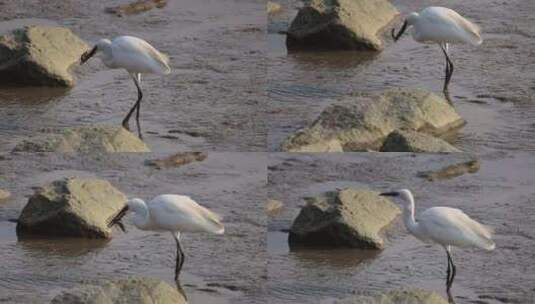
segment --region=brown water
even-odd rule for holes
[[[126,219],[126,235],[119,230],[115,231],[113,240],[109,242],[55,239],[29,240],[17,240],[14,223],[7,221],[18,216],[33,188],[67,176],[95,176],[107,180],[130,197],[135,196],[147,199],[163,193],[179,193],[187,195],[223,216],[226,229],[225,236],[215,236],[203,234],[183,234],[183,244],[186,256],[181,282],[191,303],[262,303],[262,292],[266,277],[266,219],[262,210],[266,195],[267,155],[259,153],[210,153],[205,161],[188,165],[180,169],[158,170],[143,165],[146,155],[120,155],[92,158],[64,155],[9,155],[6,160],[0,161],[0,188],[7,189],[13,194],[13,198],[0,204],[0,251],[2,255],[0,262],[0,303],[45,303],[62,290],[100,279],[116,279],[131,275],[140,275],[154,277],[173,283],[176,247],[170,234],[139,231]]]
[[[491,253],[475,249],[453,249],[458,272],[452,289],[458,303],[535,303],[535,267],[533,263],[535,248],[535,223],[532,218],[535,213],[535,177],[532,172],[535,167],[535,155],[523,153],[500,153],[482,158],[480,172],[448,180],[431,182],[417,176],[418,172],[436,169],[469,158],[461,155],[419,155],[391,153],[385,154],[339,154],[336,158],[329,155],[270,155],[270,162],[268,196],[286,203],[285,213],[268,221],[268,295],[272,303],[332,303],[332,299],[348,297],[353,293],[366,293],[404,287],[418,287],[433,290],[445,295],[446,256],[442,247],[426,245],[409,235],[400,220],[386,231],[386,249],[381,252],[353,250],[323,250],[290,251],[287,245],[287,231],[304,203],[302,197],[314,195],[342,187],[371,188],[379,191],[403,188],[411,188],[415,194],[417,214],[426,208],[439,205],[460,208],[473,217],[495,228],[497,249]]]
[[[142,124],[146,140],[153,151],[171,151],[193,149],[228,151],[265,151],[266,130],[261,112],[264,96],[266,42],[265,37],[265,5],[263,1],[241,0],[220,1],[216,0],[190,0],[170,1],[164,9],[156,9],[143,14],[120,18],[103,12],[106,7],[129,1],[110,1],[50,0],[44,1],[22,0],[7,0],[0,3],[0,20],[10,20],[14,18],[40,18],[32,22],[42,23],[44,19],[68,27],[91,44],[101,38],[129,34],[144,38],[160,50],[169,55],[173,72],[165,77],[147,75],[143,80],[145,95],[141,108]],[[122,70],[109,70],[97,59],[81,67],[75,67],[78,83],[72,90],[29,89],[25,88],[0,87],[0,135],[0,151],[8,151],[19,141],[43,128],[62,127],[96,124],[119,124],[137,98],[135,87],[128,74]],[[192,132],[200,134],[194,137],[187,135]]]
[[[478,47],[459,45],[451,46],[451,55],[456,67],[450,86],[450,93],[457,110],[468,122],[467,126],[460,132],[455,144],[463,150],[482,154],[498,150],[535,150],[535,103],[532,96],[535,92],[535,36],[532,32],[535,25],[535,2],[522,0],[503,1],[475,0],[471,1],[453,0],[447,2],[447,6],[456,10],[482,26],[484,43]],[[351,52],[287,53],[285,46],[285,36],[276,33],[286,29],[288,22],[295,14],[298,1],[290,0],[286,11],[274,18],[268,28],[268,59],[268,92],[269,96],[268,121],[268,146],[271,151],[278,151],[283,140],[298,129],[310,124],[325,107],[337,99],[352,92],[378,92],[395,87],[420,87],[441,94],[444,74],[444,56],[438,46],[417,44],[407,33],[396,45],[388,38],[385,51],[377,55],[364,55]],[[430,5],[446,5],[444,1],[392,0],[402,13],[406,14]]]
[[[535,91],[535,35],[531,33],[535,23],[535,2],[524,0],[500,1],[495,0],[451,1],[447,4],[483,26],[485,42],[481,47],[453,46],[452,57],[457,66],[450,88],[456,107],[469,124],[456,136],[456,146],[481,156],[481,171],[450,180],[432,182],[416,177],[417,173],[469,158],[461,155],[363,154],[299,155],[257,152],[276,151],[284,138],[312,121],[324,107],[347,93],[363,91],[380,91],[397,86],[414,86],[441,91],[444,61],[438,47],[415,44],[408,35],[395,45],[388,41],[385,51],[378,55],[335,52],[286,54],[283,35],[275,33],[285,30],[299,2],[291,0],[269,25],[266,38],[265,2],[249,0],[171,0],[164,9],[122,18],[103,13],[104,8],[128,1],[1,0],[0,19],[30,18],[32,23],[51,23],[66,26],[88,41],[129,33],[146,39],[171,58],[173,73],[167,77],[147,76],[143,82],[145,97],[142,107],[142,124],[147,143],[155,153],[143,156],[122,154],[105,156],[3,154],[0,158],[0,188],[9,190],[14,197],[0,203],[0,303],[46,302],[63,290],[86,282],[135,275],[153,276],[172,282],[175,249],[170,235],[138,231],[126,220],[128,234],[117,231],[112,242],[69,240],[17,240],[14,222],[35,187],[66,176],[95,176],[106,179],[128,195],[149,198],[162,193],[183,193],[223,215],[227,230],[225,236],[183,235],[187,260],[181,279],[191,303],[329,303],[357,292],[369,292],[406,286],[421,287],[444,293],[445,255],[439,247],[428,247],[409,236],[399,222],[387,231],[387,247],[383,252],[352,250],[313,250],[289,251],[286,232],[304,202],[302,197],[345,186],[385,189],[408,187],[415,191],[418,210],[435,205],[460,207],[475,218],[497,228],[497,250],[491,253],[471,249],[454,251],[459,270],[453,287],[458,303],[535,303],[535,240],[534,227],[535,107],[531,96]],[[0,152],[9,152],[16,143],[44,128],[100,124],[119,124],[136,97],[135,88],[125,71],[105,69],[98,59],[76,69],[78,84],[70,89],[0,87]],[[144,165],[144,160],[167,156],[180,150],[229,151],[208,153],[208,160],[176,169],[158,170]],[[267,197],[283,201],[287,207],[281,215],[267,220],[262,207]],[[443,1],[393,0],[403,13]],[[14,24],[2,24],[0,33]]]

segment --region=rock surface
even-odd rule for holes
[[[461,151],[447,142],[441,139],[428,134],[409,130],[395,130],[388,135],[383,144],[380,150],[382,152],[415,152],[420,153],[427,152],[431,153],[448,152],[461,152]]]
[[[198,162],[203,161],[207,158],[207,154],[203,152],[181,152],[162,159],[151,160],[147,160],[145,163],[146,165],[156,167],[157,169],[161,169],[175,167],[179,167],[188,164],[192,162]]]
[[[118,303],[141,304],[186,304],[187,302],[183,295],[178,292],[176,288],[161,280],[153,278],[139,277],[131,277],[126,279],[105,282],[103,285],[87,285],[71,290],[64,292],[52,299],[51,304],[114,304]]]
[[[8,199],[11,195],[11,193],[10,192],[6,190],[0,189],[0,200],[3,200]]]
[[[154,8],[162,8],[167,5],[167,0],[138,0],[131,3],[112,7],[105,8],[105,12],[116,15],[120,17],[127,15],[137,14],[148,11]]]
[[[282,150],[289,152],[327,152],[321,148],[334,140],[338,140],[342,146],[344,151],[360,151],[377,150],[381,147],[384,140],[391,132],[397,129],[413,130],[434,135],[441,135],[454,131],[466,123],[446,100],[432,93],[418,89],[405,89],[393,89],[377,96],[361,95],[327,107],[311,125],[297,132],[286,139],[282,145]]]
[[[475,173],[479,171],[480,167],[480,162],[475,159],[471,160],[460,163],[447,166],[434,171],[419,172],[417,176],[428,179],[430,181],[448,179],[456,177],[463,175],[467,173]]]
[[[64,153],[71,152],[96,153],[121,152],[150,152],[150,150],[143,141],[133,134],[122,127],[106,126],[91,126],[87,127],[67,128],[57,133],[45,133],[45,136],[34,137],[23,141],[14,148],[13,152],[60,152]]]
[[[17,232],[18,236],[39,235],[44,235],[56,237],[111,238],[111,229],[107,227],[106,221],[118,212],[126,203],[126,196],[106,181],[92,178],[68,178],[55,181],[43,187],[30,197],[28,203],[23,209],[17,223]]]
[[[24,85],[45,86],[56,86],[69,87],[74,85],[74,77],[70,74],[69,69],[72,65],[79,62],[81,54],[88,49],[88,45],[67,28],[48,26],[25,26],[0,36],[0,81]]]
[[[331,49],[380,51],[384,48],[381,36],[384,28],[397,18],[400,12],[387,0],[311,0],[300,10],[288,29],[286,44],[289,50],[296,49]]]
[[[274,14],[280,12],[282,9],[281,5],[277,3],[271,1],[267,1],[266,8],[268,14]]]
[[[448,304],[448,301],[435,292],[415,288],[415,289],[394,290],[381,294],[373,296],[355,296],[335,302],[339,304],[400,304],[404,303],[409,304]]]
[[[273,217],[281,213],[284,208],[284,204],[280,201],[272,199],[270,199],[266,202],[265,207],[265,211],[268,216]]]
[[[388,200],[380,196],[378,192],[363,190],[345,189],[337,192],[329,192],[316,197],[306,198],[307,204],[301,210],[291,227],[289,237],[290,246],[337,247],[345,247],[379,249],[384,248],[384,241],[379,232],[393,221],[400,212],[399,208]]]
[[[330,152],[344,152],[344,148],[340,140],[336,138],[329,138],[331,139],[322,140],[316,141],[318,142],[307,143],[303,145],[291,143],[287,143],[283,144],[283,151],[292,152],[312,153],[317,152],[327,153]]]

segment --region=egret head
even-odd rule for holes
[[[403,24],[401,29],[400,30],[396,35],[395,30],[393,28],[391,34],[394,41],[397,42],[399,39],[404,33],[408,27],[415,24],[419,16],[419,14],[415,12],[413,12],[407,17]]]
[[[91,49],[85,52],[81,55],[81,64],[83,64],[100,51],[103,52],[107,52],[111,45],[111,41],[108,39],[100,39],[95,46]]]
[[[416,12],[412,12],[406,19],[407,24],[410,26],[410,25],[414,25],[419,17],[419,14]]]
[[[142,199],[138,198],[133,198],[127,201],[127,205],[129,209],[130,210],[135,213],[141,212],[146,210],[146,205],[144,201]]]
[[[403,204],[403,206],[409,207],[410,204],[414,201],[413,196],[410,190],[406,189],[401,189],[396,191],[390,192],[381,193],[380,196],[384,196],[391,197],[395,202],[399,202]]]

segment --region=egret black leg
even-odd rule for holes
[[[140,107],[141,103],[139,103],[137,107],[136,116],[136,120],[138,135],[139,139],[143,139],[141,131],[140,120],[139,121],[140,115]]]
[[[140,119],[140,108],[141,104],[140,101],[137,105],[136,116],[136,121],[138,133],[138,136],[141,140],[142,138],[141,127],[139,117]],[[137,86],[139,91],[141,91],[140,87],[141,85],[141,74],[138,73],[137,76],[137,81],[138,79]]]
[[[138,82],[137,76],[136,75],[132,75],[135,84],[138,91],[138,98],[136,102],[132,108],[131,108],[126,116],[122,121],[122,125],[125,129],[130,130],[129,127],[129,120],[134,111],[138,108],[142,99],[143,95],[142,91]],[[138,123],[138,127],[139,129],[139,125]]]
[[[449,250],[446,250],[448,258],[448,275],[447,290],[449,293],[449,289],[450,290],[456,273],[456,269],[451,256]],[[450,270],[450,262],[451,264],[451,273]]]
[[[180,259],[180,263],[179,270],[181,270],[183,266],[185,259],[185,255],[182,249],[180,249],[181,258]]]
[[[447,93],[449,84],[450,81],[454,70],[454,66],[449,56],[447,51],[448,45],[446,44],[440,44],[440,46],[446,58],[446,70],[445,81],[443,89],[443,92]]]
[[[448,262],[447,271],[447,276],[446,285],[449,290],[449,284],[451,273],[450,259],[448,251],[446,249],[447,255],[447,264]]]
[[[450,280],[450,289],[453,282],[456,275],[456,267],[453,262],[453,259],[451,258],[450,257],[452,269],[452,272]]]
[[[179,239],[179,236],[175,236],[175,238],[177,246],[176,265],[175,266],[175,281],[178,281],[178,278],[184,262],[185,256],[182,250]]]

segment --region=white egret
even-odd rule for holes
[[[108,221],[108,228],[117,225],[124,231],[124,225],[120,222],[129,210],[134,212],[134,217],[133,222],[137,229],[155,231],[167,231],[171,233],[176,241],[177,249],[175,272],[175,281],[177,280],[185,258],[180,242],[180,233],[185,232],[206,232],[216,234],[224,234],[224,227],[218,215],[202,206],[187,196],[168,194],[157,196],[147,204],[141,199],[135,198],[128,200],[126,206]]]
[[[136,86],[138,93],[138,98],[136,102],[122,121],[122,126],[129,131],[129,120],[131,116],[136,108],[136,120],[138,132],[138,136],[142,139],[141,129],[139,120],[140,110],[140,103],[143,96],[141,88],[141,74],[150,73],[165,75],[170,73],[169,61],[167,57],[162,54],[147,42],[139,38],[128,36],[118,36],[111,41],[108,39],[102,39],[90,50],[81,55],[81,64],[83,64],[93,56],[98,54],[103,63],[109,68],[114,69],[124,68],[131,76]]]
[[[408,16],[399,32],[395,35],[395,29],[392,29],[392,36],[395,42],[399,39],[408,27],[412,27],[412,36],[415,41],[422,43],[437,43],[441,48],[446,58],[446,72],[445,81],[443,89],[444,93],[448,93],[448,86],[453,73],[454,67],[449,55],[449,44],[464,43],[475,45],[480,45],[482,41],[479,27],[463,17],[453,10],[443,7],[427,7],[419,13],[413,12]]]
[[[403,207],[403,220],[408,231],[417,238],[422,241],[428,243],[436,243],[442,245],[446,251],[448,260],[447,277],[446,283],[448,295],[456,273],[456,269],[451,254],[451,246],[464,247],[478,247],[490,251],[495,249],[495,244],[492,238],[493,230],[489,227],[481,224],[472,219],[461,210],[447,207],[432,207],[422,212],[418,217],[418,221],[415,220],[415,202],[412,194],[407,188],[393,192],[382,193],[379,195],[398,198],[402,201]]]

